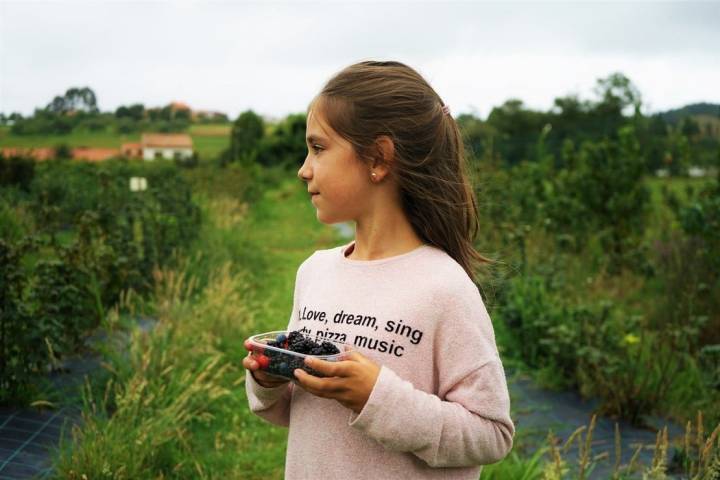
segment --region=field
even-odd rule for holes
[[[166,270],[157,275],[156,293],[149,302],[139,302],[132,308],[159,319],[159,326],[148,335],[135,334],[129,364],[118,358],[110,360],[109,370],[117,373],[108,389],[99,384],[92,394],[88,393],[86,409],[106,409],[108,397],[114,413],[111,420],[93,414],[56,460],[57,478],[101,477],[109,474],[121,478],[169,476],[176,478],[218,478],[283,479],[287,430],[267,423],[249,411],[244,387],[243,340],[253,333],[282,329],[288,321],[297,266],[316,249],[330,248],[342,241],[334,229],[319,223],[301,185],[285,171],[277,185],[267,184],[259,198],[249,205],[241,200],[243,177],[231,171],[218,178],[209,171],[186,171],[206,220],[196,243],[176,269]],[[594,458],[575,459],[563,449],[554,458],[546,447],[520,455],[526,433],[520,425],[514,453],[504,461],[486,469],[481,479],[527,478],[541,480],[544,472],[565,471],[567,462],[593,464]],[[578,444],[590,438],[580,428]]]
[[[131,134],[127,135],[104,132],[74,132],[68,135],[38,135],[18,136],[9,134],[9,128],[0,126],[0,147],[21,147],[26,148],[53,147],[63,143],[71,147],[79,147],[83,146],[94,147],[120,148],[123,143],[140,142],[140,134]],[[217,157],[229,144],[229,125],[209,125],[192,125],[188,132],[193,140],[194,149],[198,152],[201,161],[210,161]]]
[[[222,169],[208,161],[227,144],[227,126],[198,125],[190,131],[205,160],[196,168],[178,168],[171,162],[112,162],[96,165],[68,162],[47,162],[36,168],[30,189],[6,189],[0,224],[17,239],[36,230],[57,228],[56,241],[67,248],[84,235],[72,222],[84,211],[102,216],[93,228],[118,228],[85,243],[82,257],[116,269],[136,260],[135,247],[160,252],[166,239],[190,238],[174,226],[183,224],[187,202],[199,207],[202,222],[192,227],[194,234],[169,263],[143,271],[142,277],[152,280],[144,296],[125,298],[97,314],[105,328],[125,328],[136,314],[156,318],[159,325],[151,333],[133,333],[129,360],[107,351],[107,370],[84,393],[85,427],[76,430],[55,459],[57,478],[282,478],[287,431],[267,424],[249,411],[244,389],[243,340],[255,332],[283,329],[290,313],[296,269],[313,251],[338,245],[341,239],[334,228],[320,224],[295,172],[276,167],[248,168],[232,163]],[[576,392],[598,401],[603,413],[641,423],[647,413],[685,424],[703,411],[707,434],[716,426],[718,397],[711,386],[720,376],[704,367],[715,350],[708,348],[705,361],[696,352],[710,336],[697,333],[702,318],[693,312],[718,311],[701,291],[714,257],[683,254],[688,251],[707,252],[714,246],[684,230],[677,209],[692,207],[712,221],[712,205],[698,209],[699,192],[713,179],[636,177],[633,186],[622,185],[622,173],[606,165],[553,176],[541,172],[533,165],[504,170],[487,168],[485,179],[493,188],[482,200],[480,247],[497,254],[500,276],[479,280],[499,293],[487,302],[505,366],[530,375],[537,385]],[[549,463],[548,448],[520,450],[525,434],[520,426],[517,448],[507,460],[487,469],[482,478],[540,478]],[[633,206],[622,195],[641,186],[648,187],[647,214],[626,229],[612,230],[622,221],[625,210],[608,211],[608,205]],[[35,141],[50,146],[59,139],[74,145],[114,146],[137,137],[77,134],[66,137],[46,137]],[[128,193],[126,175],[136,175],[145,168],[157,198]],[[36,277],[61,291],[65,277],[55,277],[47,261]],[[0,132],[0,145],[18,145],[6,129]],[[29,208],[50,198],[57,211]],[[47,300],[38,296],[33,308],[42,313]],[[176,177],[162,194],[159,180]],[[663,264],[663,250],[679,253]],[[112,269],[105,283],[116,288]],[[163,215],[156,215],[157,200],[164,205]],[[32,290],[38,281],[31,274],[27,284]],[[693,462],[692,451],[682,461]],[[59,401],[53,397],[29,399]],[[57,314],[48,308],[47,319]]]

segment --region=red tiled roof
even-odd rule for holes
[[[134,158],[138,158],[142,156],[142,148],[140,143],[125,143],[121,145],[121,151],[123,156]]]
[[[2,150],[3,155],[7,157],[12,156],[25,156],[34,158],[36,160],[46,160],[55,157],[55,149],[53,148],[42,147],[36,148],[8,147],[4,147]]]
[[[192,138],[187,134],[141,134],[141,142],[142,148],[152,147],[167,148],[193,148]]]
[[[120,155],[120,149],[114,148],[100,148],[78,147],[72,149],[72,158],[74,159],[95,162],[103,161]]]
[[[170,103],[170,106],[171,110],[191,110],[189,106],[186,104],[182,102],[175,101]]]

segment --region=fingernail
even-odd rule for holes
[[[297,377],[302,374],[298,373],[303,371],[300,369],[295,369],[294,372],[293,371],[295,377]]]
[[[305,363],[306,365],[310,365],[313,360],[312,358],[308,357],[305,358]]]

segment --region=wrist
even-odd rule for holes
[[[264,388],[274,388],[278,386],[279,386],[279,384],[271,383],[269,383],[263,380],[258,379],[257,375],[256,377],[253,371],[251,369],[250,373],[253,378],[255,382]]]

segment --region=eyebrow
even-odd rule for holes
[[[317,136],[311,135],[306,138],[307,143],[311,143],[315,141],[318,141],[327,143],[327,140],[324,138]]]

